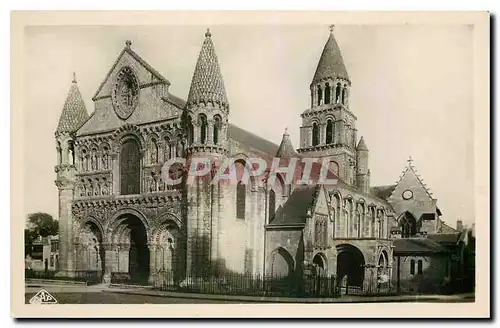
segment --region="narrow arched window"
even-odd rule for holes
[[[200,133],[200,140],[201,144],[205,144],[206,143],[207,135],[207,119],[205,115],[201,114],[199,117]]]
[[[68,140],[68,160],[70,165],[74,165],[75,163],[75,154],[74,143],[71,139],[69,142]]]
[[[332,144],[334,140],[334,124],[332,120],[330,119],[327,120],[326,135],[326,143],[328,144]]]
[[[238,219],[244,219],[245,217],[246,197],[246,186],[241,181],[237,183],[236,200],[236,215]]]
[[[417,272],[418,274],[422,274],[423,264],[422,260],[418,260],[418,266],[417,270],[418,270]]]
[[[321,86],[318,86],[317,91],[317,104],[318,106],[321,105],[322,99],[322,90]]]
[[[213,142],[216,146],[219,142],[219,135],[221,127],[221,120],[220,116],[216,115],[214,118],[213,137]]]
[[[269,193],[269,202],[268,206],[269,218],[269,222],[270,222],[274,219],[276,207],[276,196],[275,191],[271,189]]]
[[[163,151],[164,162],[168,161],[171,157],[171,142],[169,138],[167,137],[165,137],[164,144],[164,153]]]
[[[317,146],[319,143],[319,128],[317,123],[313,123],[312,134],[312,146]]]
[[[158,144],[156,139],[154,138],[152,138],[150,142],[150,163],[152,164],[156,164],[158,161]]]
[[[412,259],[410,262],[410,274],[414,275],[415,273],[415,261]]]
[[[330,104],[331,93],[331,89],[329,83],[326,83],[325,90],[325,98],[324,103],[326,104]]]
[[[336,87],[335,98],[335,102],[338,103],[340,102],[341,90],[341,85],[339,82]]]
[[[189,145],[191,145],[193,143],[194,139],[194,129],[191,117],[188,116],[187,119],[186,128],[187,126],[187,140]]]
[[[344,84],[344,87],[342,89],[342,96],[341,94],[342,100],[342,104],[346,105],[345,104],[346,98],[346,87]]]
[[[56,147],[57,153],[57,161],[58,165],[62,164],[62,150],[60,142],[58,140],[57,145],[57,149]]]

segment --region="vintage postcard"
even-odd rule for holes
[[[311,317],[352,318],[369,317],[490,317],[489,245],[489,14],[485,12],[363,12],[12,12],[12,164],[12,308],[14,317]]]

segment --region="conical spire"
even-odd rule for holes
[[[71,133],[76,131],[88,120],[89,116],[86,109],[82,96],[77,85],[75,73],[73,73],[73,80],[60,117],[58,126],[56,132],[59,133],[63,132],[67,132]]]
[[[367,146],[363,137],[361,137],[358,144],[356,148],[356,150],[368,151],[368,150]]]
[[[202,47],[198,59],[193,76],[191,85],[187,101],[188,106],[202,102],[203,103],[211,102],[225,108],[229,108],[223,79],[214,46],[211,37],[211,32],[207,29]]]
[[[333,32],[333,26],[331,26],[331,30],[330,35],[325,45],[318,64],[313,80],[313,83],[321,80],[327,78],[340,78],[350,80],[338,45],[335,39]]]
[[[288,133],[287,129],[285,129],[285,133],[283,135],[281,143],[277,151],[276,156],[276,157],[281,158],[291,158],[297,156],[297,154],[293,146]]]

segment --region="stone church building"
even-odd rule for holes
[[[230,111],[239,111],[230,107],[211,32],[207,31],[195,66],[189,93],[185,100],[172,94],[169,89],[171,83],[136,53],[128,41],[93,96],[94,110],[89,116],[75,77],[72,83],[55,134],[58,162],[55,168],[59,193],[60,274],[73,276],[84,270],[99,271],[108,283],[112,273],[123,273],[135,281],[152,281],[158,272],[171,271],[181,281],[187,276],[197,277],[231,272],[299,277],[310,272],[337,276],[345,285],[362,287],[375,282],[382,275],[394,278],[394,241],[398,238],[423,238],[427,234],[440,233],[444,226],[436,201],[428,191],[410,161],[397,185],[370,186],[369,145],[356,130],[356,114],[349,106],[351,81],[332,30],[325,44],[310,85],[310,107],[301,113],[300,148],[294,149],[287,131],[278,145],[230,123]],[[339,178],[336,185],[310,185],[288,184],[281,178],[273,180],[253,178],[246,184],[210,184],[207,178],[196,179],[192,184],[166,185],[162,178],[162,163],[174,157],[194,158],[200,156],[217,159],[234,158],[238,173],[248,169],[247,158],[313,158],[328,159],[330,172]],[[184,174],[181,166],[174,174]]]

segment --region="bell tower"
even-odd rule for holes
[[[219,64],[212,38],[211,32],[207,30],[198,58],[195,68],[185,109],[183,115],[183,123],[185,127],[187,136],[186,158],[189,165],[195,161],[205,163],[196,165],[197,167],[210,165],[210,171],[203,176],[192,179],[187,178],[186,193],[188,206],[187,213],[187,269],[188,275],[202,275],[207,274],[206,270],[215,270],[216,262],[219,257],[218,233],[222,212],[221,200],[223,196],[225,187],[220,184],[212,184],[211,181],[218,164],[223,162],[227,156],[229,147],[227,134],[228,126],[229,105]]]
[[[56,178],[55,183],[58,188],[59,194],[59,243],[60,247],[59,254],[60,275],[65,276],[72,276],[75,269],[74,263],[75,257],[73,242],[73,225],[72,204],[74,197],[75,187],[77,168],[76,170],[74,148],[76,131],[86,122],[89,117],[81,94],[78,87],[75,74],[61,114],[55,134],[57,155],[57,165],[55,166]]]
[[[322,52],[310,86],[310,96],[311,100],[310,107],[301,114],[302,124],[300,131],[300,147],[298,151],[302,156],[329,158],[331,170],[340,178],[350,184],[355,184],[356,148],[356,137],[357,131],[355,125],[356,117],[350,109],[349,102],[351,83],[340,49],[334,35],[334,26],[330,25],[330,33]]]

